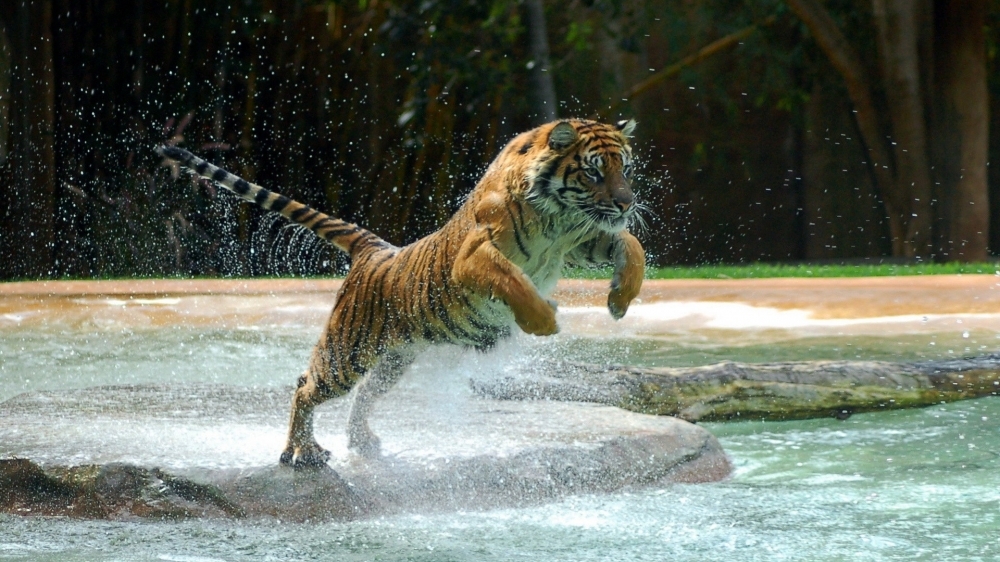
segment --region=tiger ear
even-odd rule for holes
[[[576,129],[572,125],[567,122],[560,122],[550,132],[548,143],[551,149],[559,151],[564,150],[573,144],[577,140],[578,136]]]
[[[634,130],[637,124],[633,118],[628,120],[622,120],[617,122],[616,126],[621,133],[626,137],[631,138]]]

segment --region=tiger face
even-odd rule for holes
[[[625,229],[634,217],[637,206],[631,184],[634,164],[628,139],[636,126],[633,120],[621,121],[614,125],[580,120],[558,121],[547,132],[547,140],[531,178],[528,198],[538,209],[551,214],[568,215],[582,223],[610,233],[616,233]]]

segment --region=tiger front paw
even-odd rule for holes
[[[552,335],[558,333],[559,329],[556,319],[556,305],[554,301],[549,301],[538,298],[528,306],[523,305],[514,309],[516,324],[526,333],[539,336]]]
[[[627,231],[622,231],[613,245],[613,261],[615,265],[608,298],[608,308],[613,318],[617,320],[623,317],[627,311],[631,302],[638,296],[642,285],[645,271],[645,253],[639,241]]]
[[[616,278],[612,283],[607,303],[609,311],[615,320],[621,319],[626,313],[631,302],[638,296],[642,280],[640,277],[638,282],[632,282],[624,283]]]
[[[627,312],[631,299],[623,298],[622,295],[609,294],[607,305],[610,313],[615,320],[621,319]]]

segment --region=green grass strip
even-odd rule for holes
[[[649,267],[646,272],[646,279],[742,279],[791,277],[802,278],[831,278],[971,274],[987,274],[1000,276],[1000,263],[985,262],[968,264],[960,263],[835,264],[794,264],[760,263],[737,265],[712,265]],[[77,278],[67,277],[59,280],[86,279],[91,280],[168,279],[319,279],[342,278],[342,275],[266,275],[255,277],[247,277],[164,275],[104,276],[89,278]],[[577,268],[565,268],[563,277],[573,279],[610,279],[612,275],[611,267],[593,269]]]

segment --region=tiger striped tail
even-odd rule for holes
[[[276,212],[312,231],[318,236],[352,257],[362,249],[371,247],[384,248],[394,247],[373,233],[359,226],[328,215],[287,197],[247,181],[196,156],[184,149],[172,146],[161,146],[156,149],[161,156],[179,163],[205,178],[216,182],[244,199],[270,211]]]

